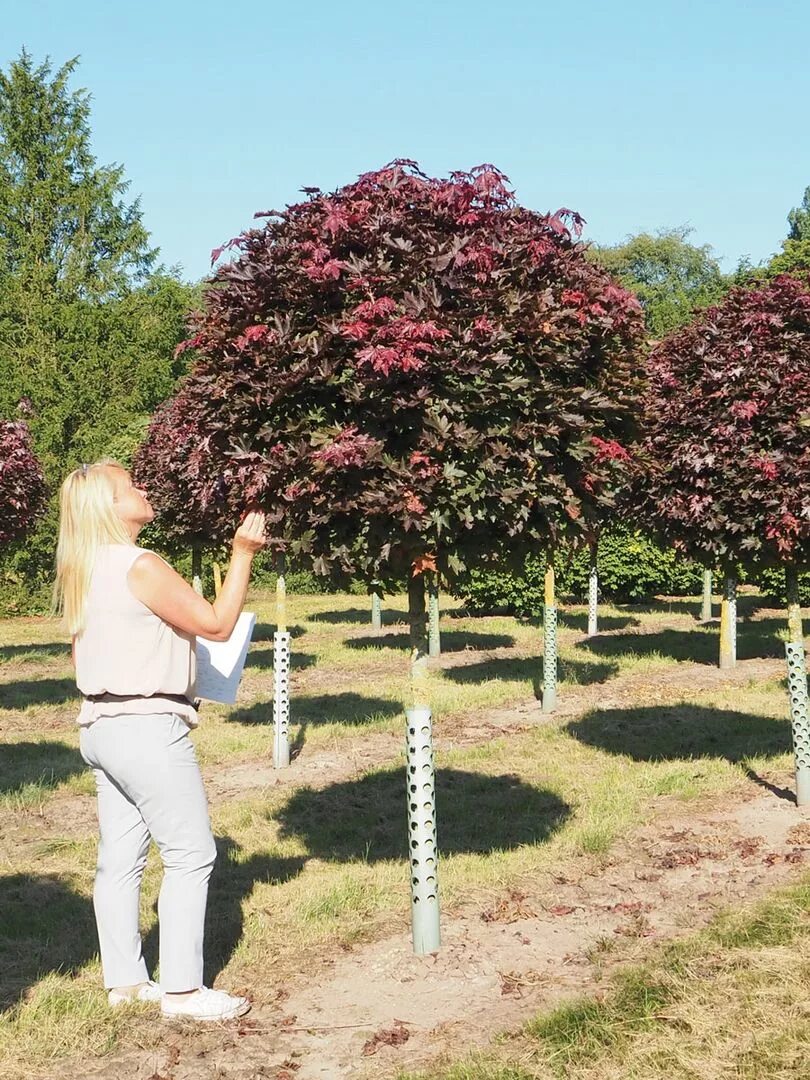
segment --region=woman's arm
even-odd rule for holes
[[[265,545],[265,518],[263,513],[250,512],[234,537],[232,559],[219,595],[212,604],[197,594],[187,582],[162,560],[150,552],[146,552],[135,561],[128,574],[128,582],[133,595],[163,620],[180,630],[192,635],[199,635],[217,641],[227,640],[233,630],[245,600],[254,556]]]

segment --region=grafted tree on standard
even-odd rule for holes
[[[698,315],[693,323],[665,339],[651,354],[645,443],[646,465],[642,511],[665,536],[707,566],[721,565],[725,576],[721,614],[721,667],[734,664],[735,575],[739,565],[784,567],[787,578],[790,639],[787,649],[800,802],[810,802],[810,736],[807,725],[807,689],[801,617],[798,600],[798,573],[810,560],[810,282],[784,274],[767,283],[733,290],[722,303]]]
[[[552,549],[561,533],[582,531],[593,507],[610,505],[618,462],[600,447],[626,443],[636,410],[642,317],[637,300],[585,257],[578,235],[583,221],[568,209],[541,215],[518,206],[503,174],[487,165],[443,179],[428,178],[413,162],[397,161],[331,194],[308,188],[303,202],[262,215],[268,222],[229,243],[237,257],[218,269],[187,344],[197,355],[181,394],[183,417],[198,427],[193,470],[179,482],[153,486],[156,506],[181,520],[188,510],[214,540],[245,502],[257,502],[268,514],[277,544],[322,575],[362,577],[373,589],[408,578],[413,687],[408,715],[408,784],[415,949],[428,952],[439,945],[431,723],[425,676],[427,661],[426,578],[435,573],[450,581],[467,566],[485,564],[497,554],[520,560],[539,549]],[[159,431],[147,440],[143,460],[167,433]]]

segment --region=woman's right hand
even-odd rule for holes
[[[264,513],[260,511],[250,511],[236,531],[233,542],[233,553],[249,554],[251,558],[266,545],[266,518]]]

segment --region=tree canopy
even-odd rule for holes
[[[661,342],[651,355],[644,454],[641,512],[645,519],[699,559],[730,565],[737,563],[806,563],[810,552],[810,288],[805,280],[785,276],[732,291],[725,300]]]
[[[585,256],[576,213],[536,214],[518,206],[502,174],[489,165],[442,180],[427,177],[412,162],[395,162],[331,194],[305,188],[308,197],[231,242],[237,258],[219,268],[187,345],[197,356],[177,401],[159,413],[136,463],[137,474],[148,480],[158,508],[175,521],[218,539],[247,502],[257,502],[269,512],[278,540],[311,559],[317,572],[385,578],[434,561],[446,575],[502,546],[511,551],[547,545],[563,532],[580,530],[612,500],[613,485],[625,466],[638,393],[638,346],[644,330],[638,301]],[[194,467],[171,471],[167,462],[186,459]]]

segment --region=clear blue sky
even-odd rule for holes
[[[566,3],[537,0],[422,0],[196,1],[3,0],[0,54],[4,68],[24,44],[37,59],[82,56],[76,83],[92,91],[94,144],[100,162],[122,162],[163,260],[193,279],[207,272],[210,249],[251,224],[253,212],[293,202],[301,185],[334,188],[395,157],[411,157],[435,175],[489,161],[508,173],[522,203],[539,210],[570,206],[587,218],[586,237],[608,244],[636,231],[689,223],[696,242],[710,243],[729,269],[742,254],[758,261],[777,249],[786,231],[785,215],[810,183],[810,143],[808,139],[810,6],[806,0],[570,0]]]

